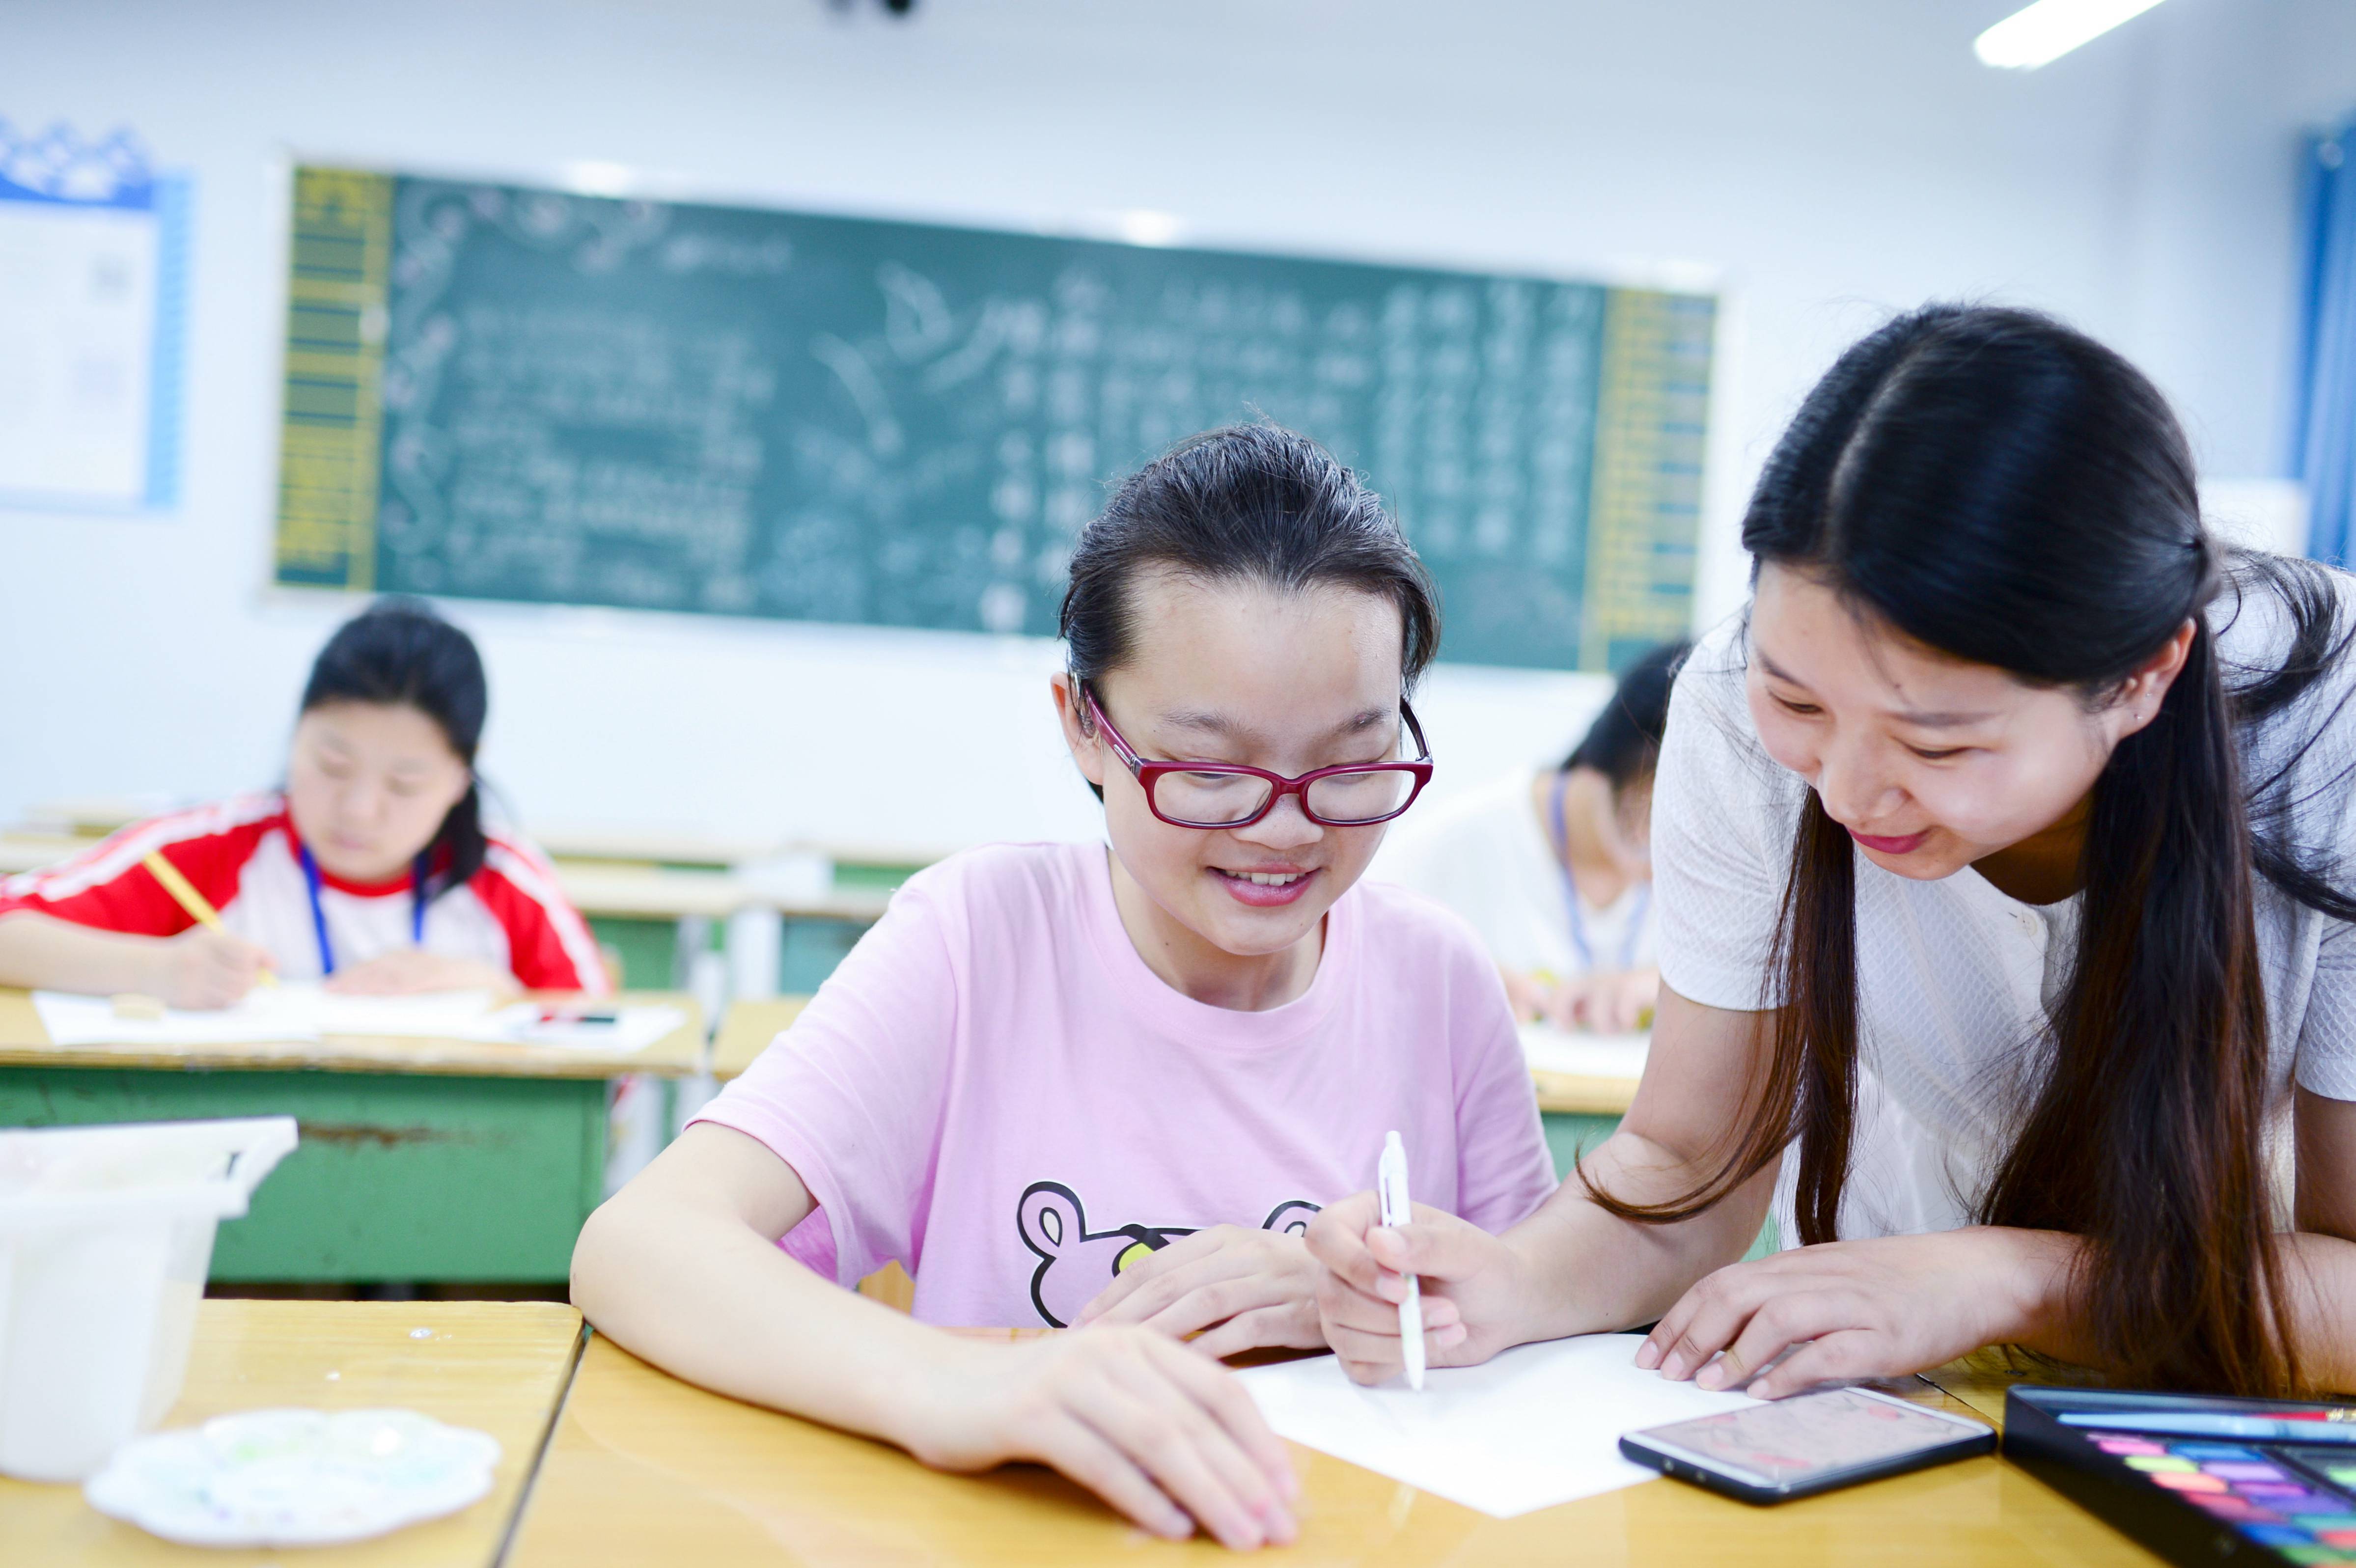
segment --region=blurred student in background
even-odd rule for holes
[[[1374,873],[1440,901],[1473,924],[1497,964],[1517,1016],[1569,1028],[1615,1033],[1641,1028],[1656,1000],[1659,984],[1651,919],[1650,818],[1653,784],[1675,675],[1690,645],[1657,645],[1631,666],[1579,745],[1557,769],[1518,770],[1402,828]]]
[[[137,993],[185,1008],[220,1008],[241,1000],[267,973],[362,994],[530,988],[607,992],[609,981],[588,926],[562,896],[548,861],[517,835],[485,825],[474,763],[488,705],[484,667],[471,640],[419,601],[388,598],[339,628],[317,657],[303,695],[283,786],[135,823],[62,864],[0,881],[0,983],[96,994]],[[173,870],[219,917],[219,931],[202,923],[167,882]],[[148,862],[156,855],[168,864],[162,878]]]

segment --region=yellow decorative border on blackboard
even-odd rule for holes
[[[1579,668],[1598,671],[1614,667],[1646,646],[1690,635],[1716,302],[1707,297],[1613,287],[1605,295]]]
[[[381,428],[380,389],[384,340],[394,180],[382,175],[305,167],[295,170],[289,274],[274,576],[278,582],[368,591],[373,587]]]

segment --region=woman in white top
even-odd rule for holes
[[[1445,905],[1472,925],[1500,969],[1509,998],[1521,1019],[1612,1033],[1640,1028],[1655,1006],[1660,980],[1655,953],[1649,840],[1654,778],[1676,670],[1689,646],[1682,642],[1652,648],[1630,665],[1580,743],[1558,768],[1519,770],[1461,798],[1397,837],[1374,865],[1373,877],[1398,882]]]
[[[1827,1378],[1904,1374],[1996,1343],[2098,1366],[2126,1382],[2255,1392],[2356,1388],[2356,910],[2345,860],[2356,753],[2355,584],[2313,563],[2225,553],[2201,524],[2189,447],[2158,390],[2115,353],[2042,317],[1991,308],[1929,307],[1853,347],[1813,392],[1767,465],[1743,525],[1756,575],[1747,615],[1704,641],[1679,677],[1656,787],[1655,837],[1664,987],[1646,1075],[1626,1122],[1535,1217],[1499,1238],[1423,1211],[1411,1226],[1377,1231],[1369,1196],[1328,1208],[1312,1227],[1327,1335],[1357,1377],[1396,1368],[1399,1270],[1423,1275],[1433,1360],[1462,1364],[1526,1340],[1659,1320],[1637,1357],[1667,1376],[1774,1397]],[[1793,1227],[1781,1254],[1740,1264],[1782,1175]]]

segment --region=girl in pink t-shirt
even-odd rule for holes
[[[1200,1523],[1231,1546],[1291,1539],[1291,1476],[1282,1449],[1215,1358],[1258,1346],[1323,1346],[1305,1228],[1323,1205],[1365,1187],[1388,1129],[1402,1131],[1421,1200],[1492,1232],[1525,1219],[1555,1187],[1512,1019],[1495,971],[1470,930],[1437,906],[1359,876],[1431,768],[1406,694],[1434,652],[1439,616],[1428,577],[1379,502],[1312,443],[1263,425],[1198,436],[1132,477],[1077,542],[1062,620],[1070,665],[1052,688],[1067,746],[1106,805],[1107,846],[1001,845],[957,856],[912,880],[795,1025],[583,1232],[573,1295],[598,1328],[674,1372],[723,1392],[896,1442],[928,1463],[962,1469],[1027,1458],[1058,1467],[1150,1529],[1182,1537]],[[913,1317],[839,1288],[894,1260],[916,1277]],[[926,1324],[1085,1328],[1013,1345],[948,1337]],[[991,760],[944,759],[943,781]]]

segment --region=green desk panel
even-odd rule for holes
[[[221,1225],[210,1275],[218,1281],[554,1281],[567,1278],[573,1239],[601,1194],[607,1133],[607,1083],[594,1080],[267,1071],[187,1071],[16,1067],[0,1069],[0,1125],[49,1125],[287,1115],[297,1117],[302,1143],[259,1187],[248,1216]]]
[[[1558,1179],[1569,1175],[1581,1153],[1598,1147],[1615,1131],[1621,1119],[1618,1115],[1547,1113],[1542,1115],[1544,1131]]]

